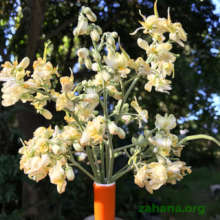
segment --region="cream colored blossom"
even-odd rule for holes
[[[73,85],[74,81],[74,78],[72,73],[70,77],[65,76],[60,78],[60,82],[62,87],[62,92],[69,92],[73,89],[74,83]]]
[[[86,122],[90,119],[94,117],[94,112],[93,112],[96,107],[98,103],[99,102],[85,102],[83,101],[81,102],[75,106],[74,111],[78,116],[78,118],[82,121],[86,121]]]
[[[90,32],[90,36],[93,41],[98,42],[100,40],[100,36],[97,30],[95,29],[94,29]]]
[[[88,88],[86,91],[87,92],[79,96],[84,102],[87,102],[92,103],[97,105],[99,102],[99,97],[95,89]]]
[[[135,100],[131,102],[131,106],[136,110],[142,121],[143,120],[145,122],[147,122],[148,118],[148,112],[147,110],[143,110],[139,105],[139,104],[137,100],[135,96]]]
[[[13,79],[14,78],[14,74],[13,74],[15,69],[18,64],[17,60],[16,62],[15,60],[13,63],[6,61],[5,63],[1,65],[3,69],[1,70],[0,75],[0,81],[6,81],[10,79]]]
[[[20,169],[23,169],[25,174],[28,174],[29,178],[30,178],[38,182],[47,176],[49,168],[48,167],[51,161],[48,155],[46,154],[42,154],[41,156],[37,156],[29,157],[24,151],[20,161]]]
[[[69,94],[62,93],[63,94],[59,94],[57,97],[56,102],[56,110],[59,111],[63,111],[61,110],[67,109],[71,111],[75,110],[74,109],[74,105],[72,101],[67,97],[68,95]]]
[[[154,151],[157,155],[157,153],[160,154],[160,155],[165,157],[170,155],[171,148],[172,144],[172,140],[168,137],[170,136],[166,136],[159,133],[158,133],[153,137],[151,137],[148,139],[150,143],[154,145],[155,146]]]
[[[145,186],[145,187],[148,192],[153,193],[153,190],[156,190],[166,183],[167,179],[167,175],[166,168],[161,164],[157,162],[153,162],[145,165],[138,169],[136,176],[135,174],[135,184],[142,188]]]
[[[74,142],[72,141],[79,140],[81,136],[81,135],[78,129],[75,127],[67,125],[68,126],[64,126],[61,134],[61,139],[65,141],[65,142],[70,144]]]
[[[89,27],[87,18],[82,15],[79,16],[79,17],[77,26],[74,30],[73,34],[76,36],[88,34]]]
[[[95,145],[100,143],[103,141],[103,137],[105,132],[105,121],[103,116],[99,116],[93,119],[93,120],[88,122],[86,129],[84,131],[80,140],[80,144],[83,146],[94,144]]]
[[[56,165],[52,167],[49,171],[50,182],[57,185],[57,189],[58,193],[63,193],[65,190],[66,185],[66,181],[65,179],[66,177],[65,172],[62,166],[62,163],[58,161],[57,161]]]
[[[107,88],[109,95],[116,99],[116,100],[120,100],[122,97],[122,93],[118,91],[114,85],[109,85],[105,88]]]
[[[153,74],[150,74],[146,77],[148,78],[148,82],[146,83],[144,88],[145,88],[146,91],[151,92],[153,86],[154,86],[156,91],[160,92],[169,93],[168,91],[171,90],[171,85],[170,87],[171,81],[165,79],[161,76]]]
[[[24,94],[28,92],[28,90],[24,88],[18,83],[14,80],[9,80],[3,84],[2,90],[1,90],[3,94],[2,97],[3,98],[2,103],[3,106],[9,106],[13,105],[21,99]]]
[[[68,181],[73,181],[75,179],[75,175],[72,167],[68,166],[65,168],[65,174]]]
[[[11,80],[16,78],[18,80],[22,80],[25,76],[29,74],[29,72],[24,70],[29,66],[30,61],[28,57],[24,57],[20,63],[19,63],[16,61],[15,61],[12,63],[7,61],[3,64],[1,65],[3,68],[0,73],[0,81],[6,81]]]
[[[95,22],[97,19],[96,15],[94,14],[92,10],[88,7],[84,7],[82,10],[83,14],[84,12],[87,17],[91,22]]]
[[[77,55],[81,58],[85,59],[89,56],[89,52],[87,48],[81,48],[77,51]]]
[[[140,14],[144,20],[145,21],[139,21],[139,22],[142,26],[144,30],[143,32],[146,34],[152,34],[156,33],[158,34],[162,34],[166,32],[167,32],[167,20],[165,18],[161,18],[155,15],[153,15],[146,17],[145,16],[141,14],[141,11]]]
[[[46,128],[47,127],[38,127],[34,132],[34,137],[38,137],[36,138],[42,137],[48,139],[53,135],[54,130],[50,127]]]
[[[113,122],[112,121],[108,123],[108,127],[110,134],[117,135],[120,139],[124,139],[126,135],[123,129],[119,127]]]
[[[44,118],[48,119],[46,120],[51,120],[53,116],[51,112],[48,110],[46,109],[42,109],[38,112],[43,116],[44,116]]]
[[[180,161],[177,161],[173,162],[169,162],[167,165],[167,174],[168,178],[167,182],[172,184],[176,184],[176,181],[180,181],[183,177],[184,176],[186,175],[186,172],[190,174],[191,172],[191,171],[190,167],[186,166],[185,167],[185,162]]]
[[[171,41],[172,40],[176,42],[181,46],[184,47],[184,45],[183,41],[186,41],[187,40],[187,36],[183,28],[182,29],[182,25],[179,23],[173,23],[175,24],[171,24],[169,28],[170,29],[170,33],[169,37]]]
[[[76,142],[77,143],[73,143],[73,147],[75,151],[80,152],[84,150],[82,146],[81,147],[80,143]]]
[[[156,120],[155,124],[156,128],[161,129],[165,129],[163,130],[169,131],[176,127],[176,119],[174,115],[173,114],[169,115],[162,116],[158,114],[156,116]]]
[[[54,74],[58,76],[58,73],[56,68],[54,68],[50,62],[46,62],[44,59],[40,58],[38,58],[33,64],[34,71],[32,75],[32,78],[39,84],[43,84],[43,81],[46,81],[51,80]]]
[[[170,40],[172,40],[176,42],[181,46],[184,47],[184,45],[183,41],[185,42],[187,39],[187,35],[183,28],[182,27],[181,23],[175,22],[177,23],[172,23],[169,10],[168,8],[168,16],[167,23],[168,29],[170,33],[169,36]]]
[[[147,76],[151,72],[149,64],[147,64],[140,56],[135,62],[135,64],[137,68],[136,67],[137,74],[144,76]]]
[[[115,53],[108,53],[108,55],[106,56],[104,56],[104,60],[107,65],[111,67],[120,74],[122,78],[126,78],[128,73],[130,73],[130,69],[126,67],[128,67],[128,63],[129,61],[126,56],[122,53],[121,54],[117,52]]]

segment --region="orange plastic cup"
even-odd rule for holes
[[[94,214],[95,220],[115,220],[115,191],[116,187],[115,183],[107,184],[103,184],[95,183],[95,181],[93,185],[94,191]]]

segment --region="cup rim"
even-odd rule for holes
[[[109,187],[115,185],[115,182],[107,184],[105,184],[94,182],[95,185],[100,186],[104,186]]]

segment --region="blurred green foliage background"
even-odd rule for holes
[[[0,64],[8,60],[21,59],[25,56],[30,57],[31,61],[43,53],[44,42],[51,40],[50,60],[53,64],[59,66],[59,72],[63,75],[69,75],[69,67],[74,70],[76,82],[91,77],[94,73],[88,71],[84,68],[78,69],[76,53],[77,48],[88,45],[88,40],[74,40],[72,32],[77,23],[77,16],[82,5],[88,5],[98,16],[98,24],[106,31],[118,31],[122,45],[132,58],[145,54],[136,44],[136,39],[143,35],[130,36],[129,33],[133,32],[139,25],[137,20],[141,20],[138,10],[147,16],[153,13],[153,0],[77,0],[0,0]],[[177,60],[175,70],[175,78],[173,82],[173,89],[170,95],[152,92],[151,94],[143,91],[141,83],[135,89],[134,94],[142,99],[143,103],[150,113],[149,127],[153,124],[155,114],[174,113],[180,123],[175,133],[180,136],[184,136],[184,130],[187,134],[195,134],[199,133],[208,134],[220,139],[219,131],[220,127],[220,55],[219,51],[220,45],[220,19],[214,12],[214,6],[210,0],[158,0],[158,10],[161,16],[167,16],[167,8],[170,7],[172,21],[180,21],[188,34],[188,43],[184,49],[177,47],[173,50],[180,55]],[[57,194],[55,186],[50,184],[48,178],[38,184],[28,179],[19,169],[19,156],[17,152],[21,144],[18,137],[31,138],[34,129],[40,125],[47,125],[43,118],[35,114],[32,108],[18,104],[16,106],[5,108],[0,105],[0,220],[69,220],[81,220],[93,212],[92,182],[78,172],[74,183],[68,184],[67,191],[62,195]],[[138,188],[133,182],[133,175],[129,174],[118,182],[117,189],[117,215],[127,220],[148,219],[153,218],[137,212],[139,205],[146,205],[151,201],[156,201],[161,204],[196,205],[206,205],[206,216],[200,216],[184,214],[171,217],[167,215],[161,216],[161,219],[215,219],[216,214],[220,214],[220,203],[219,198],[212,198],[208,186],[220,183],[219,150],[215,144],[205,141],[197,141],[187,145],[183,152],[183,160],[193,167],[193,173],[175,186],[166,186],[156,192],[153,196],[148,194],[145,190]],[[62,115],[58,114],[49,124],[58,123]],[[137,129],[131,128],[129,133],[135,133]],[[178,130],[182,130],[181,135]]]

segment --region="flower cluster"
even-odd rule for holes
[[[56,111],[61,111],[65,113],[63,126],[52,128],[41,127],[36,130],[32,139],[23,142],[23,146],[19,151],[21,155],[20,167],[32,180],[39,181],[48,175],[52,184],[56,184],[59,193],[64,193],[67,182],[74,179],[73,166],[83,172],[94,181],[102,183],[111,183],[133,169],[135,173],[135,183],[141,187],[145,187],[150,193],[167,183],[173,184],[182,179],[185,174],[191,172],[190,168],[180,161],[181,152],[185,142],[192,139],[205,138],[218,142],[210,137],[201,135],[180,140],[170,131],[176,127],[176,119],[173,114],[164,116],[156,115],[155,128],[151,130],[147,125],[149,116],[148,111],[142,107],[138,98],[133,97],[131,102],[127,99],[141,77],[146,80],[145,88],[149,93],[154,86],[156,91],[168,93],[171,88],[171,81],[166,78],[174,74],[174,63],[176,59],[176,54],[172,53],[172,46],[171,42],[175,42],[181,46],[186,39],[186,35],[180,23],[172,23],[168,9],[168,18],[159,18],[155,1],[154,15],[146,17],[140,13],[144,21],[140,21],[141,26],[134,33],[142,29],[144,34],[151,37],[151,41],[139,38],[136,44],[146,51],[146,59],[139,57],[133,60],[121,46],[116,32],[103,32],[100,26],[95,24],[97,18],[90,8],[82,7],[76,28],[72,32],[77,39],[83,35],[88,36],[93,46],[79,48],[76,53],[78,57],[78,63],[91,71],[95,71],[95,77],[75,84],[73,73],[68,76],[59,77],[58,68],[53,66],[47,59],[47,46],[45,49],[44,56],[34,61],[31,70],[29,58],[25,57],[21,62],[5,62],[0,73],[0,81],[4,81],[2,90],[3,96],[2,106],[10,106],[19,101],[28,102],[42,115],[47,119],[52,119],[52,114],[46,107],[48,102],[55,101]],[[127,128],[131,122],[139,124],[139,131],[132,136],[130,145],[118,147],[113,146],[113,138],[129,138],[126,134]],[[128,156],[128,164],[114,174],[114,159],[121,154]],[[60,83],[61,90],[58,92],[56,81]],[[87,165],[91,166],[92,173],[87,169]],[[166,40],[164,33],[168,33],[169,38]],[[58,76],[59,80],[55,80]]]
[[[29,178],[30,178],[38,182],[44,178],[48,175],[52,184],[57,184],[57,191],[60,193],[64,192],[67,183],[66,180],[72,181],[75,178],[73,169],[68,163],[66,155],[67,155],[71,148],[70,147],[72,142],[79,139],[79,134],[75,127],[67,126],[62,129],[62,130],[57,127],[53,130],[51,127],[47,128],[43,127],[39,127],[34,133],[34,137],[28,141],[25,141],[22,148],[20,148],[19,152],[22,156],[20,162],[20,169],[23,169],[25,174],[28,174]]]
[[[153,131],[145,130],[144,135],[141,140],[133,140],[134,143],[142,148],[148,148],[147,155],[142,154],[142,158],[146,157],[149,155],[151,155],[157,159],[157,161],[149,163],[145,163],[139,160],[135,165],[136,168],[135,183],[141,187],[145,187],[150,193],[153,193],[153,190],[156,190],[166,183],[176,184],[176,180],[181,180],[186,174],[186,172],[191,173],[190,167],[185,166],[185,162],[180,161],[180,160],[172,162],[169,158],[177,158],[181,156],[183,145],[179,144],[178,137],[175,135],[170,133],[170,129],[171,130],[176,127],[176,120],[174,115],[165,115],[164,117],[158,114],[156,115],[155,128]],[[140,144],[144,143],[144,145]]]
[[[187,40],[187,36],[180,23],[172,23],[168,9],[168,18],[160,18],[157,11],[156,3],[155,1],[154,11],[155,9],[155,14],[146,18],[145,16],[140,13],[144,21],[140,21],[141,27],[136,30],[133,34],[140,30],[143,30],[143,33],[151,36],[153,41],[150,45],[147,41],[141,38],[138,38],[137,43],[139,47],[146,51],[147,58],[146,63],[142,58],[138,58],[135,62],[137,71],[148,79],[148,81],[145,85],[145,88],[149,93],[154,85],[156,91],[163,92],[168,92],[171,88],[171,81],[166,79],[166,76],[169,76],[174,73],[174,63],[176,59],[176,55],[171,52],[172,46],[171,41],[175,42],[184,48],[184,44],[183,42]],[[166,41],[165,33],[169,33],[169,37]]]

